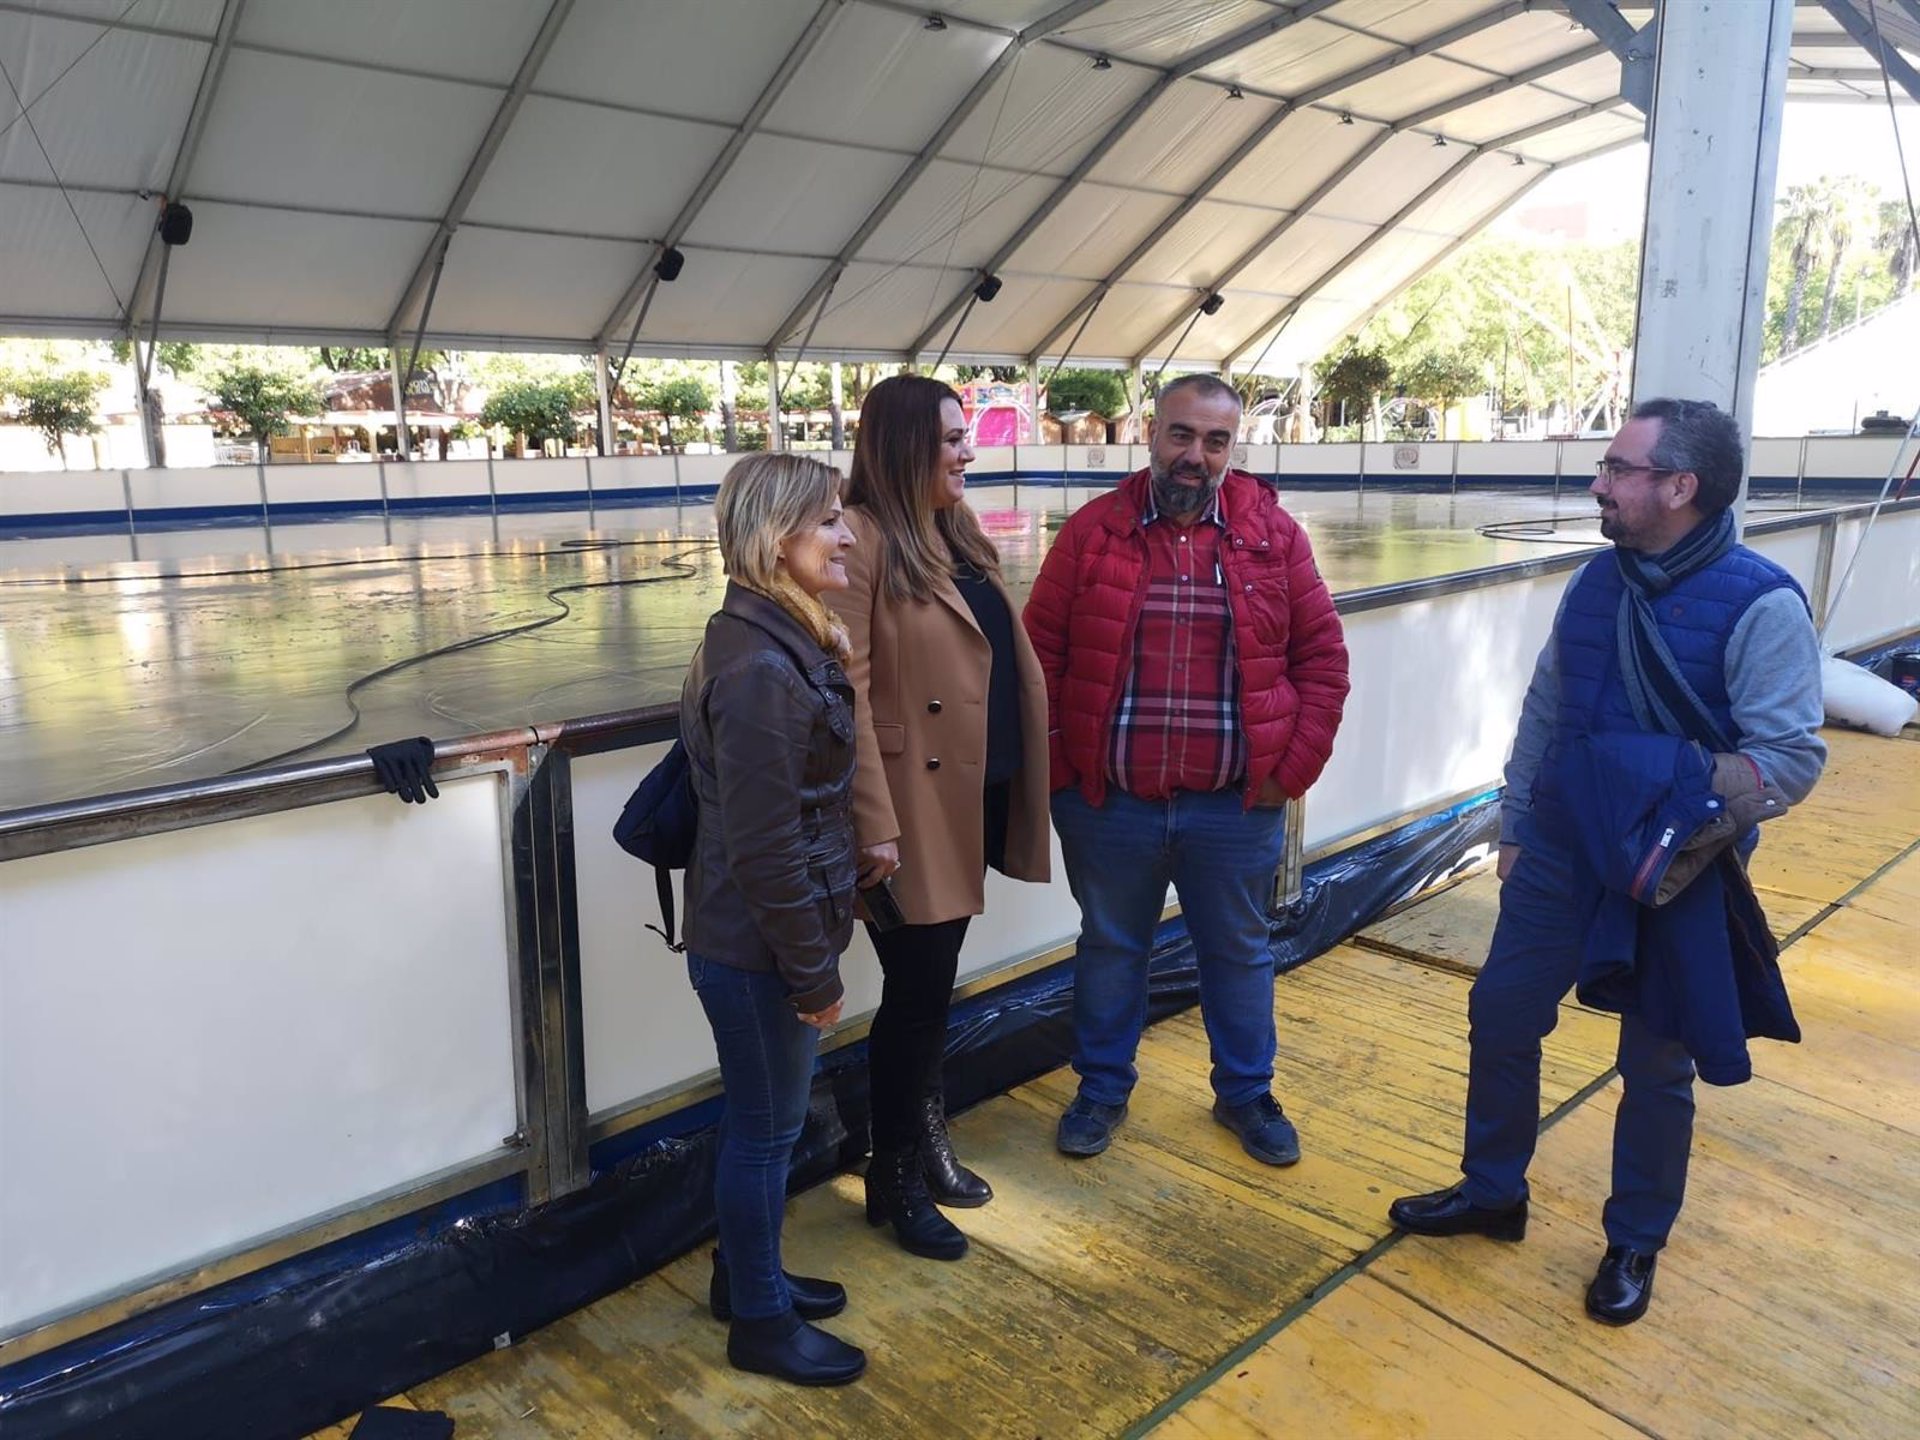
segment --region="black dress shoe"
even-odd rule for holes
[[[1476,1206],[1466,1199],[1462,1185],[1450,1189],[1400,1198],[1390,1205],[1389,1219],[1396,1228],[1409,1233],[1440,1237],[1468,1234],[1480,1234],[1496,1240],[1517,1242],[1524,1238],[1527,1224],[1527,1202],[1523,1200],[1510,1207],[1499,1209]]]
[[[1656,1254],[1639,1252],[1625,1246],[1609,1246],[1586,1293],[1586,1310],[1591,1317],[1606,1324],[1621,1326],[1633,1323],[1644,1314],[1650,1301],[1657,1258]]]
[[[936,1205],[975,1209],[988,1203],[993,1193],[988,1182],[958,1161],[949,1135],[943,1096],[936,1092],[923,1098],[920,1112],[921,1128],[918,1149],[928,1190]]]
[[[792,1309],[783,1315],[759,1320],[735,1319],[730,1327],[727,1350],[729,1362],[737,1369],[774,1376],[800,1385],[825,1386],[845,1384],[857,1378],[867,1366],[864,1351],[801,1319]]]
[[[816,1320],[832,1317],[846,1308],[847,1296],[843,1286],[830,1280],[796,1275],[783,1271],[794,1311],[804,1320]],[[713,1270],[709,1294],[710,1311],[716,1320],[726,1322],[733,1318],[730,1299],[729,1271],[727,1263],[717,1249],[713,1252]]]

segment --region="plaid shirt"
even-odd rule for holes
[[[1233,637],[1233,620],[1218,554],[1225,528],[1219,491],[1194,523],[1184,528],[1159,516],[1150,491],[1141,521],[1149,552],[1147,591],[1136,627],[1131,662],[1112,730],[1107,764],[1109,780],[1127,792],[1142,799],[1168,799],[1177,791],[1211,792],[1241,783],[1246,775],[1247,743],[1241,724],[1240,686]]]

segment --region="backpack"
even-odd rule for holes
[[[649,924],[646,928],[661,936],[675,953],[684,952],[684,944],[676,942],[675,906],[669,872],[689,866],[697,836],[698,802],[693,788],[689,756],[683,742],[678,740],[641,782],[626,803],[611,833],[616,843],[628,853],[654,867],[657,896],[665,928]]]

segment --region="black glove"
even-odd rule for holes
[[[408,803],[424,803],[430,798],[438,798],[439,792],[430,772],[434,757],[434,742],[424,736],[371,747],[368,752],[383,788]]]

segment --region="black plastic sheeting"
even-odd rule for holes
[[[715,1103],[710,1100],[595,1147],[595,1177],[587,1189],[547,1206],[501,1214],[499,1186],[466,1198],[469,1213],[448,1223],[457,1201],[432,1225],[419,1217],[194,1296],[0,1372],[0,1431],[10,1440],[264,1440],[305,1435],[496,1348],[638,1279],[711,1238]],[[1498,806],[1485,795],[1307,868],[1302,901],[1274,921],[1272,945],[1277,970],[1291,969],[1338,942],[1390,906],[1486,856],[1498,839]],[[1063,962],[955,1005],[946,1049],[949,1104],[956,1112],[1061,1065],[1071,1054],[1072,963]],[[792,1189],[801,1190],[855,1164],[866,1153],[867,1097],[864,1045],[833,1053],[822,1065],[793,1163]],[[1197,975],[1191,948],[1177,920],[1161,927],[1150,972],[1150,1020],[1176,1014],[1197,1002]]]

